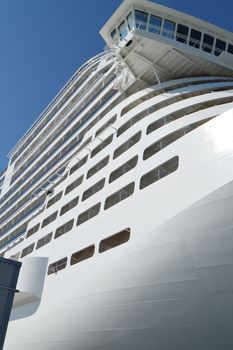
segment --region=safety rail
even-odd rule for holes
[[[85,69],[89,68],[92,64],[99,60],[101,57],[106,56],[106,57],[111,54],[115,52],[114,48],[107,51],[105,51],[95,56],[83,64],[74,74],[66,84],[59,92],[51,102],[39,116],[36,120],[28,130],[22,137],[11,151],[9,152],[8,157],[10,157],[21,147],[25,140],[32,131],[40,122],[52,109],[56,104],[61,96],[65,94],[65,93],[71,86],[74,81],[81,76]]]
[[[111,94],[110,97],[106,99],[104,99],[104,98],[99,101],[100,102],[95,111],[90,113],[92,114],[88,114],[88,118],[86,118],[85,122],[82,126],[96,113],[99,108],[101,108],[101,102],[103,99],[103,104],[105,104],[112,96]],[[1,198],[0,199],[0,204],[4,202],[5,198],[6,200],[15,190],[17,186],[18,188],[18,183],[17,183]],[[115,78],[114,76],[113,79],[109,82],[108,82],[109,84],[113,82]],[[23,193],[21,192],[18,194],[20,195]],[[107,85],[103,87],[105,89]],[[0,213],[2,209],[3,208],[1,208]],[[85,106],[84,109],[86,108]],[[115,95],[115,92],[114,93]]]
[[[73,118],[70,118],[66,123],[65,127],[60,130],[55,136],[53,140],[49,140],[49,143],[53,142],[56,138],[58,138],[61,133],[77,118],[78,114],[82,113],[83,111],[87,106],[84,102],[85,101],[82,101],[87,92],[85,91],[78,99],[75,103],[69,106],[68,110],[65,111],[65,114],[69,113],[74,107],[76,105],[79,103],[79,109],[81,105],[81,109],[74,113]],[[115,77],[111,78],[108,82],[103,81],[109,76],[105,73],[101,79],[99,78],[96,82],[92,84],[88,90],[88,94],[85,98],[89,97],[95,90],[98,81],[98,84],[102,84],[102,87],[96,93],[88,103],[91,103],[94,99],[98,97],[101,92],[110,84]],[[55,128],[59,127],[59,122],[63,119],[64,115],[62,115],[59,119],[56,125],[53,126],[44,137],[44,138],[51,137],[51,135]],[[12,184],[20,177],[25,169],[24,168],[21,172],[19,168],[16,173],[12,176],[11,183]],[[48,140],[47,142],[40,152],[40,153],[45,150],[48,144]],[[38,144],[37,144],[34,149],[32,149],[28,156],[37,148]],[[33,159],[26,160],[32,162],[36,159],[36,154]],[[37,165],[33,171],[34,171],[41,165]],[[66,141],[71,138],[72,134]],[[21,162],[25,161],[25,159]]]
[[[46,129],[46,131],[45,135],[40,135],[44,138],[49,136],[59,124],[63,119],[65,114],[69,113],[75,105],[79,103],[83,98],[87,92],[87,90],[89,95],[91,90],[91,89],[96,83],[100,81],[102,79],[98,75],[94,83],[86,90],[85,86],[85,90],[82,94],[76,101],[72,103],[72,101],[65,107],[60,116],[58,115],[56,118],[58,117],[55,124],[51,126],[52,127]],[[20,166],[37,147],[39,142],[35,143],[30,146],[31,147],[30,152],[25,151],[23,155],[25,155],[23,159],[19,158],[15,163],[15,168]],[[73,119],[69,117],[68,119],[69,123],[67,121],[66,128],[73,120]],[[106,71],[102,76],[103,76],[103,80],[106,75]],[[110,66],[108,74],[111,68]],[[108,67],[107,65],[106,68]]]
[[[40,190],[41,188],[43,192],[44,190],[44,184],[49,182],[50,184],[51,186],[51,183],[53,184],[54,180],[55,182],[54,175],[57,174],[59,175],[57,176],[61,178],[63,174],[65,177],[66,173],[65,172],[62,174],[60,174],[61,168],[62,170],[65,166],[65,164],[63,163],[60,168],[57,169],[55,174],[54,174],[45,180],[45,182],[39,185],[38,189],[34,191],[32,195],[35,195],[40,196],[41,192]],[[93,110],[95,111],[91,113],[89,117],[86,121],[88,121],[92,115],[96,113],[96,110]],[[106,100],[105,98],[103,104],[105,104],[112,96],[112,95]],[[28,199],[26,199],[25,204],[23,207],[25,207],[26,203],[27,203],[28,206]],[[64,180],[62,178],[56,185],[62,181]],[[87,147],[87,145],[84,146],[86,147],[81,148],[80,151],[80,153],[82,149]],[[71,148],[68,153],[69,153],[73,150]],[[69,159],[66,164],[71,161]],[[19,193],[19,196],[23,195],[21,194],[23,193]],[[22,207],[21,207],[18,209],[22,209]],[[100,108],[99,106],[98,109]],[[72,160],[72,157],[71,158]],[[46,189],[47,191],[47,188]],[[14,214],[15,216],[15,213]]]

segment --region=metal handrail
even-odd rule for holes
[[[66,84],[59,92],[54,98],[48,106],[46,107],[28,130],[8,154],[8,158],[9,157],[15,152],[16,152],[23,143],[25,139],[31,132],[34,127],[39,124],[39,123],[55,105],[58,101],[59,99],[78,77],[83,73],[85,69],[89,67],[97,60],[103,56],[106,56],[111,53],[114,52],[114,49],[110,49],[107,51],[101,52],[101,53],[93,57],[82,65],[74,74]]]

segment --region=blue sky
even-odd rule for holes
[[[0,119],[1,123],[0,132],[0,170],[7,165],[7,154],[51,100],[58,92],[79,66],[92,56],[103,50],[104,43],[98,32],[115,9],[121,4],[121,0],[91,0],[87,1],[79,0],[0,0]],[[229,0],[224,0],[217,2],[210,0],[196,0],[192,1],[186,0],[157,0],[158,3],[165,5],[201,18],[232,31],[233,27],[232,15],[233,11],[233,3]]]

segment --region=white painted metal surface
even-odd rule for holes
[[[137,59],[121,46],[91,60],[63,91],[12,152],[12,159],[6,173],[0,200],[0,248],[6,257],[20,258],[23,263],[19,286],[20,294],[16,296],[4,350],[50,350],[133,349],[160,350],[233,349],[233,324],[232,311],[233,287],[232,283],[233,243],[232,239],[233,153],[233,76],[219,60],[211,76],[204,70],[199,74],[183,74],[165,77],[157,84],[155,75],[150,79],[150,70],[145,62],[141,66],[149,76],[144,80],[132,73],[131,63],[138,64]],[[176,156],[180,159],[178,169],[155,181],[150,186],[139,189],[142,176]],[[127,228],[131,230],[129,241],[103,253],[98,252],[100,241]],[[134,193],[106,210],[106,199],[134,181]],[[71,254],[95,244],[94,256],[74,265],[70,264]],[[135,156],[139,156],[136,167],[124,172],[114,181],[109,181],[110,174]],[[77,226],[78,216],[99,202],[100,213]],[[127,0],[105,27],[105,35],[114,22],[119,20],[132,1]],[[66,268],[47,275],[49,265],[67,256]],[[83,201],[83,193],[104,178],[104,187]],[[56,230],[70,220],[74,220],[73,229],[55,239]],[[136,133],[141,133],[140,140],[127,146],[119,156],[115,156],[118,147],[127,143]],[[79,195],[78,205],[62,214],[60,209]],[[74,190],[65,194],[67,187],[83,175],[83,180]],[[53,233],[51,241],[38,248],[38,242],[49,233]],[[57,219],[43,226],[44,220],[57,211]],[[157,45],[159,41],[148,39],[146,33],[143,39],[145,44]],[[44,201],[29,213],[30,206],[42,197]],[[157,142],[157,148],[146,158],[146,150]],[[197,21],[197,24],[218,32],[218,28]],[[52,205],[47,204],[61,192],[61,198]],[[97,164],[99,169],[89,177],[89,171]],[[107,156],[109,161],[101,168],[100,163]],[[30,140],[37,127],[39,131],[35,139]],[[87,77],[78,85],[80,74]],[[217,66],[222,68],[223,76],[219,76]],[[48,126],[46,121],[51,111],[52,117]],[[24,250],[32,245],[32,251],[26,254]],[[39,223],[41,228],[28,234]],[[226,40],[233,40],[228,32]],[[112,141],[107,144],[106,140],[112,136]],[[171,142],[172,135],[179,135]],[[101,144],[102,150],[95,151]],[[87,162],[80,163],[87,156]],[[195,122],[196,128],[190,131]],[[24,224],[25,230],[20,232]]]

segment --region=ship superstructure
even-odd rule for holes
[[[22,261],[22,267],[5,349],[109,349],[219,349],[220,344],[225,349],[231,349],[233,344],[232,330],[233,321],[227,306],[232,299],[231,274],[232,259],[231,222],[233,168],[231,162],[233,147],[231,134],[233,107],[233,37],[232,33],[187,15],[147,1],[125,0],[100,31],[109,48],[85,63],[74,75],[9,154],[9,166],[0,176],[1,191],[0,204],[0,247],[2,256]]]

